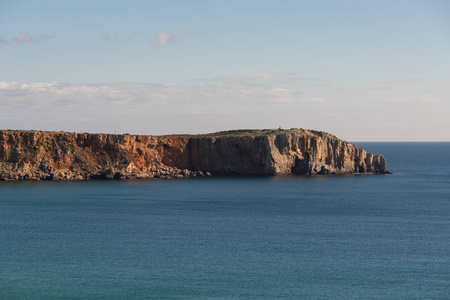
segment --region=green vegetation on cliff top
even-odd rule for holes
[[[285,129],[277,128],[279,129],[244,129],[223,131],[211,133],[203,134],[179,134],[157,135],[159,136],[182,137],[187,137],[185,138],[194,137],[228,137],[261,136],[275,134],[296,133],[303,134],[307,132],[311,133],[315,135],[323,137],[324,135],[335,137],[334,135],[325,132],[313,130],[306,130],[301,128],[297,128]],[[7,129],[5,130],[0,130],[0,131],[27,132],[37,132],[68,133],[70,132],[56,131],[51,131],[29,130],[15,130]],[[98,134],[115,135],[119,136],[124,135],[140,135],[138,134],[132,134],[126,133],[122,134],[100,133],[90,133],[84,132],[84,134]]]

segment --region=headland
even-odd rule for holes
[[[384,157],[366,152],[363,148],[340,139],[331,134],[319,131],[302,129],[275,129],[273,130],[236,130],[200,135],[175,135],[157,136],[118,134],[105,134],[12,130],[0,130],[0,180],[66,180],[111,179],[174,178],[221,175],[329,175],[352,174],[388,174]]]

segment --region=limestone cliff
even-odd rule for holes
[[[36,180],[45,179],[76,180],[101,178],[114,179],[137,178],[163,178],[210,175],[268,175],[289,174],[304,175],[327,174],[388,173],[384,156],[370,154],[360,147],[339,139],[329,133],[300,129],[289,130],[254,130],[222,132],[214,134],[191,136],[151,136],[52,132],[0,130],[0,180]]]

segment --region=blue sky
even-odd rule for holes
[[[0,128],[148,134],[199,133],[241,128],[286,128],[297,127],[328,131],[344,139],[354,141],[381,141],[450,140],[450,0],[402,1],[89,1],[39,1],[1,0],[0,8]]]

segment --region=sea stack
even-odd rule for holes
[[[339,139],[333,135],[318,131],[301,129],[277,130],[237,130],[201,135],[180,135],[158,136],[76,133],[14,130],[0,130],[0,180],[72,180],[97,179],[169,178],[221,175],[319,175],[360,174],[383,174],[388,173],[384,156],[368,153],[361,147]]]

